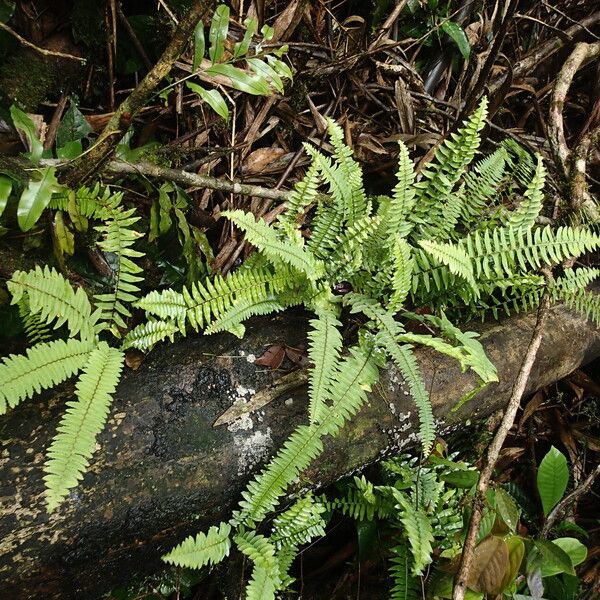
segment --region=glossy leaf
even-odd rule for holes
[[[451,21],[444,21],[441,26],[441,28],[454,42],[465,60],[469,59],[471,49],[469,41],[463,29],[458,23]]]
[[[56,148],[62,148],[70,142],[78,141],[87,137],[92,132],[92,128],[74,102],[71,101],[69,108],[65,113],[58,128],[56,138]]]
[[[12,190],[13,182],[11,178],[5,175],[0,174],[0,216],[2,215],[5,209]]]
[[[222,75],[229,78],[233,88],[254,95],[267,95],[271,92],[268,83],[262,78],[255,75],[251,75],[247,72],[240,69],[229,64],[214,64],[206,70],[206,74]]]
[[[544,571],[555,573],[562,573],[575,574],[573,564],[569,555],[564,549],[550,541],[544,540],[535,540],[534,545],[536,550],[539,554],[540,558],[538,563],[542,570],[542,576],[544,576]],[[535,555],[531,559],[533,563],[537,562]]]
[[[553,445],[539,465],[537,476],[537,485],[542,504],[544,515],[547,516],[555,505],[560,501],[567,487],[569,476],[569,471],[566,457],[558,450]]]
[[[278,92],[283,93],[284,89],[283,83],[281,78],[271,66],[262,60],[255,58],[250,58],[246,61],[253,72],[260,78],[270,83]]]
[[[258,25],[256,18],[247,18],[244,22],[246,29],[243,39],[235,44],[233,54],[234,58],[239,58],[244,56],[247,54],[253,35],[256,33]]]
[[[195,72],[201,64],[204,57],[205,49],[205,43],[204,24],[201,19],[196,26],[194,30],[194,49],[193,64],[192,68]]]
[[[495,594],[500,594],[509,587],[518,575],[525,552],[525,545],[522,539],[518,536],[512,536],[504,540],[508,549],[508,564],[499,586],[492,592]]]
[[[58,189],[59,185],[55,175],[55,167],[46,167],[41,170],[42,178],[37,181],[31,180],[22,193],[17,210],[17,218],[19,226],[22,231],[28,231],[33,227],[50,201],[53,192]]]
[[[519,512],[517,505],[511,496],[502,487],[497,487],[495,491],[496,508],[499,515],[511,531],[515,532],[518,526]]]
[[[18,131],[22,132],[27,140],[30,152],[29,155],[32,162],[37,164],[42,156],[43,150],[42,142],[37,138],[35,126],[32,120],[27,114],[20,110],[17,106],[14,105],[10,107],[10,114],[13,121],[13,124]]]
[[[192,91],[198,94],[204,102],[205,102],[222,118],[227,121],[229,118],[229,110],[226,102],[220,92],[214,89],[212,90],[206,90],[201,86],[192,82],[186,82],[187,87]]]
[[[226,5],[222,4],[217,7],[213,16],[209,33],[209,39],[210,43],[209,52],[209,57],[213,63],[217,63],[223,58],[225,47],[225,42],[228,31],[230,10]]]
[[[578,539],[566,537],[556,539],[550,542],[562,550],[569,558],[573,567],[583,562],[587,556],[587,549]],[[542,577],[547,577],[559,574],[564,572],[559,566],[550,561],[546,562],[543,562],[541,567]]]

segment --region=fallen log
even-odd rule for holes
[[[96,598],[113,586],[126,582],[135,574],[151,572],[161,566],[160,556],[185,536],[228,516],[247,480],[281,444],[296,425],[306,420],[306,388],[296,385],[259,410],[220,427],[213,427],[215,420],[235,402],[245,403],[257,392],[273,385],[281,375],[253,363],[269,344],[281,341],[296,347],[305,344],[307,319],[304,313],[289,312],[279,316],[251,321],[243,341],[229,335],[194,337],[155,349],[136,372],[128,371],[119,386],[109,424],[99,439],[99,448],[89,472],[60,509],[49,516],[44,509],[42,471],[44,452],[55,430],[65,399],[72,390],[65,388],[19,406],[1,421],[3,443],[0,453],[0,554],[1,598]],[[460,427],[465,420],[485,417],[505,404],[533,329],[535,315],[519,315],[495,324],[472,326],[482,332],[482,340],[491,359],[498,367],[500,382],[485,389],[453,413],[453,406],[477,383],[471,374],[461,374],[455,362],[425,349],[417,351],[437,417],[444,420],[445,427]],[[415,437],[414,408],[397,370],[387,367],[368,404],[335,440],[327,440],[325,453],[302,478],[302,485],[317,487],[333,481],[411,442]],[[583,317],[561,306],[553,307],[529,385],[529,392],[551,383],[600,355],[600,332]]]

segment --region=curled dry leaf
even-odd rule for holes
[[[274,165],[280,163],[281,159],[287,154],[286,151],[280,148],[272,147],[267,148],[260,148],[250,153],[244,162],[241,169],[243,173],[248,175],[253,174],[258,174],[266,172],[272,172]]]
[[[271,346],[259,357],[254,362],[255,365],[264,366],[273,369],[278,369],[281,365],[285,356],[285,347],[279,343]]]

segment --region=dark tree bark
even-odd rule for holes
[[[44,511],[42,469],[44,454],[71,390],[65,388],[39,401],[26,402],[1,420],[3,442],[0,454],[0,554],[1,598],[94,598],[135,575],[160,568],[160,555],[189,534],[228,517],[250,475],[259,468],[299,423],[306,421],[306,393],[302,387],[290,390],[263,408],[227,426],[213,427],[214,421],[236,400],[243,402],[281,376],[253,364],[252,357],[261,355],[267,345],[283,340],[294,347],[305,343],[307,319],[305,314],[289,312],[280,316],[253,320],[243,341],[229,336],[195,337],[156,349],[136,372],[127,371],[120,385],[107,428],[99,438],[100,447],[82,483],[56,513],[49,515]],[[397,371],[391,366],[384,371],[368,405],[343,430],[339,438],[327,440],[325,452],[302,478],[302,486],[319,487],[415,441],[414,407]],[[482,418],[505,405],[531,336],[535,315],[522,315],[494,324],[479,327],[486,350],[499,369],[500,383],[489,386],[455,413],[452,406],[476,384],[472,374],[461,374],[454,362],[428,350],[417,351],[437,417],[444,419],[446,428],[459,427],[467,419]],[[561,306],[552,309],[528,391],[552,383],[600,354],[600,332],[582,317]]]

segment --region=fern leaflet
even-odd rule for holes
[[[198,569],[206,565],[214,564],[218,563],[229,554],[231,546],[230,534],[231,532],[231,526],[226,523],[221,523],[219,527],[213,526],[209,529],[207,533],[198,533],[195,538],[191,536],[186,539],[162,558],[167,563],[181,567]]]

